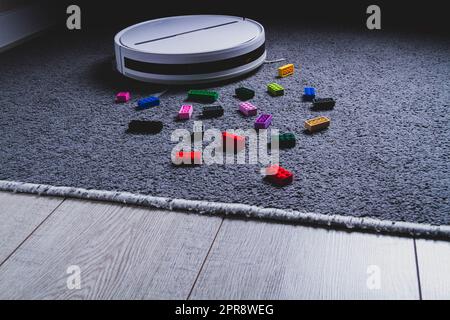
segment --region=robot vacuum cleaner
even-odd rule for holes
[[[188,84],[212,82],[227,79],[245,74],[257,68],[264,63],[266,57],[265,42],[265,34],[263,26],[255,21],[241,17],[217,15],[191,15],[185,16],[168,17],[148,21],[131,26],[119,32],[114,38],[117,70],[125,76],[142,81],[163,84]]]

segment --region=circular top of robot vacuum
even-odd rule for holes
[[[116,35],[115,42],[124,48],[137,53],[148,54],[155,56],[171,56],[171,60],[178,55],[183,60],[182,56],[201,56],[207,61],[210,54],[221,54],[225,58],[251,51],[261,46],[265,42],[264,27],[255,21],[241,17],[217,15],[191,15],[162,18],[148,21],[131,26],[123,30]]]

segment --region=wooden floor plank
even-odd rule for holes
[[[416,243],[418,266],[420,278],[422,295],[422,299],[427,300],[450,300],[450,242],[418,239]]]
[[[63,200],[63,198],[41,197],[35,195],[19,194],[8,192],[0,192],[0,266],[7,258],[33,231]]]
[[[166,298],[186,300],[223,218],[122,206],[113,204],[74,200],[66,200],[54,213],[11,257],[0,269],[0,299],[161,299]],[[69,290],[67,286],[68,277],[75,274],[66,274],[69,266],[78,266],[80,271],[81,288]]]
[[[190,299],[419,299],[419,289],[416,269],[413,239],[400,238],[359,233],[351,233],[282,224],[226,219],[223,224],[191,295]],[[379,273],[380,287],[376,290],[376,280],[368,288],[367,281],[376,279]]]

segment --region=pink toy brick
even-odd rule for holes
[[[130,100],[131,96],[130,92],[120,92],[118,93],[117,93],[115,101],[123,103],[124,102],[128,102]]]
[[[193,111],[193,109],[192,105],[182,105],[179,111],[178,116],[179,119],[190,119],[192,115]]]
[[[239,105],[239,109],[241,113],[242,113],[246,116],[255,116],[257,113],[257,107],[252,104],[248,102],[241,102]]]

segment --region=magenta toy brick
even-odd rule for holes
[[[239,109],[241,113],[242,113],[246,116],[255,116],[257,113],[257,107],[252,104],[248,102],[241,102],[239,105]]]
[[[255,121],[254,127],[256,128],[254,129],[267,129],[270,125],[272,121],[272,115],[268,114],[261,114]]]
[[[129,101],[131,97],[130,92],[121,92],[117,93],[115,101],[118,102],[127,102]]]
[[[193,111],[193,109],[192,105],[182,105],[179,111],[178,116],[179,119],[190,119],[192,115]]]

